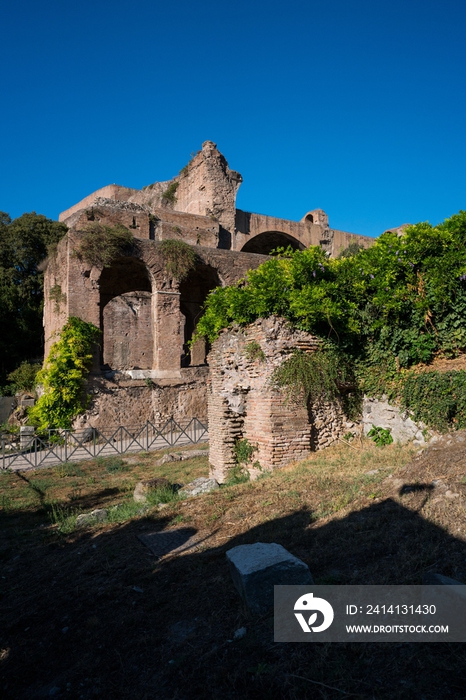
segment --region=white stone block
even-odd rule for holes
[[[275,543],[256,543],[251,545],[240,545],[229,550],[226,555],[229,562],[231,575],[235,586],[251,612],[259,614],[265,613],[273,607],[274,595],[274,585],[310,585],[314,583],[307,565],[280,545]]]

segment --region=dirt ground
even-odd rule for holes
[[[466,644],[280,644],[273,642],[273,615],[251,616],[239,598],[228,571],[225,552],[236,545],[257,542],[278,542],[308,564],[316,583],[363,584],[419,584],[425,572],[434,571],[466,582],[466,432],[445,436],[420,453],[394,445],[378,448],[368,441],[341,444],[253,482],[243,483],[143,513],[132,513],[128,519],[60,533],[60,523],[51,524],[43,496],[60,487],[59,501],[81,511],[129,501],[136,480],[150,476],[169,476],[174,482],[208,473],[207,458],[155,467],[158,455],[131,457],[123,471],[90,462],[74,471],[26,474],[33,487],[13,473],[0,476],[0,559],[1,565],[0,694],[6,700],[38,700],[45,698],[140,700],[155,698],[174,700],[201,698],[333,699],[340,698],[436,700],[466,697]],[[138,538],[140,534],[181,530],[196,536],[196,546],[182,553],[170,552],[158,559]],[[234,632],[244,626],[245,636],[234,640]]]

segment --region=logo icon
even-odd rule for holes
[[[334,612],[332,607],[329,602],[322,598],[314,597],[313,593],[308,593],[299,597],[294,606],[294,610],[299,611],[312,612],[307,621],[301,612],[295,612],[295,616],[304,632],[321,632],[329,628],[333,621],[334,617]],[[318,626],[313,626],[316,621],[318,616],[317,612],[323,613],[323,622]]]

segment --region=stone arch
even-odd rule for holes
[[[99,279],[100,299],[100,325],[102,333],[101,364],[112,369],[124,370],[133,369],[151,369],[153,361],[152,282],[151,274],[144,262],[134,257],[126,256],[115,259],[111,266],[103,269]]]
[[[305,246],[298,240],[289,234],[279,231],[265,231],[251,238],[242,248],[242,252],[249,252],[269,255],[272,250],[273,250],[279,247],[286,247],[290,246],[295,250],[304,250]]]
[[[205,341],[200,340],[190,349],[188,343],[192,339],[206,299],[210,291],[222,284],[217,269],[207,264],[201,263],[196,266],[195,270],[191,271],[186,279],[181,282],[179,287],[180,297],[180,308],[182,324],[184,320],[183,351],[181,362],[181,366],[197,366],[206,364],[206,358],[209,348]]]

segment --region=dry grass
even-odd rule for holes
[[[0,642],[0,691],[5,698],[23,699],[55,697],[78,698],[223,698],[332,698],[351,697],[388,700],[396,696],[411,699],[465,698],[465,645],[441,644],[274,644],[271,617],[251,618],[232,587],[224,552],[236,544],[277,541],[308,563],[317,583],[419,583],[425,570],[433,570],[466,581],[465,507],[466,443],[461,433],[416,456],[407,447],[342,444],[262,478],[134,516],[122,523],[106,523],[60,535],[59,524],[49,525],[46,505],[52,501],[81,510],[129,503],[136,480],[162,475],[180,484],[207,473],[207,458],[153,466],[159,455],[129,457],[119,466],[92,462],[27,473],[28,483],[12,473],[0,476],[0,496],[7,507],[1,512],[2,616],[4,627]],[[137,534],[186,526],[197,532],[199,546],[182,554],[172,553],[157,561],[137,538]],[[245,638],[231,642],[234,631],[243,625],[248,629]]]

